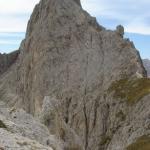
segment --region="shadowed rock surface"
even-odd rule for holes
[[[2,74],[6,71],[7,71],[8,68],[14,63],[15,63],[16,59],[17,60],[19,53],[19,51],[14,51],[14,52],[7,54],[0,54],[0,74]]]
[[[145,68],[147,71],[147,75],[150,76],[150,60],[148,59],[143,59],[143,63]]]
[[[96,19],[92,17],[85,11],[82,8],[79,0],[41,0],[34,10],[29,21],[25,38],[21,43],[19,56],[15,64],[11,66],[9,70],[2,75],[0,81],[0,100],[6,103],[7,106],[15,108],[21,108],[40,120],[49,130],[50,134],[56,137],[55,141],[59,141],[62,150],[124,150],[140,137],[145,135],[149,137],[150,127],[150,123],[149,119],[150,113],[149,107],[150,103],[149,99],[150,87],[149,81],[138,51],[135,48],[133,42],[123,37],[124,33],[124,29],[121,25],[117,26],[115,31],[107,30],[97,23]]]

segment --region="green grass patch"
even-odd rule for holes
[[[150,137],[149,137],[145,135],[146,136],[143,136],[137,139],[135,143],[133,143],[126,148],[126,150],[150,150]]]
[[[121,79],[116,81],[111,84],[111,85],[108,89],[108,91],[109,93],[114,92],[114,98],[121,99],[126,99],[128,104],[132,104],[135,103],[145,96],[149,94],[150,94],[150,79],[148,78],[137,78],[132,79],[124,78],[126,79]]]

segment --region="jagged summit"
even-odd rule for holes
[[[137,138],[147,133],[147,126],[143,127],[143,122],[147,121],[144,111],[148,111],[149,101],[144,97],[149,95],[149,88],[147,79],[142,77],[146,77],[146,72],[144,68],[139,54],[131,41],[123,38],[124,30],[122,26],[118,26],[115,31],[107,30],[97,23],[96,19],[90,16],[80,5],[80,1],[74,0],[41,0],[39,4],[35,7],[28,24],[26,36],[20,47],[20,53],[16,62],[1,76],[0,83],[1,99],[10,107],[21,108],[40,119],[49,129],[51,134],[55,135],[63,145],[63,150],[115,150],[117,145],[122,148],[118,150],[121,150],[125,148]],[[136,96],[136,90],[138,90],[138,96],[133,98],[131,93],[125,87],[130,87]],[[133,100],[136,107],[127,102]],[[146,103],[142,103],[142,110],[140,109],[141,101]],[[120,94],[116,95],[116,90]],[[134,122],[138,122],[136,126]],[[145,88],[143,88],[143,83]]]
[[[32,33],[32,29],[36,30],[37,26],[43,28],[49,28],[51,31],[53,26],[54,29],[55,27],[55,25],[60,21],[61,24],[66,26],[67,23],[75,21],[74,23],[80,24],[80,22],[77,22],[80,18],[77,17],[78,16],[82,17],[80,11],[81,13],[81,5],[80,0],[43,0],[38,4],[37,4],[35,8],[28,24],[27,31],[27,35]],[[46,27],[44,26],[47,25]],[[76,16],[76,19],[75,18]],[[66,21],[68,22],[65,22]]]

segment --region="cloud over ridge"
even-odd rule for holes
[[[126,33],[127,32],[143,34],[150,34],[150,20],[150,11],[149,7],[150,5],[150,1],[148,0],[105,0],[81,0],[84,8],[89,11],[92,15],[96,16],[100,22],[102,22],[103,25],[103,20],[106,21],[106,25],[109,24],[110,24],[110,26],[108,25],[109,28],[116,23],[118,23],[124,25]]]

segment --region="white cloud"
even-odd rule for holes
[[[135,33],[139,33],[147,35],[150,35],[150,21],[148,24],[148,19],[150,16],[149,17],[146,13],[145,15],[141,15],[140,17],[136,17],[126,25],[126,31],[128,32]]]
[[[110,18],[110,22],[108,21],[108,24],[111,24],[111,21],[116,20],[118,20],[119,24],[120,24],[124,25],[126,32],[138,33],[143,34],[150,34],[150,10],[149,8],[150,4],[150,0],[81,0],[83,5],[83,7],[84,9],[89,11],[92,15],[97,17],[103,23],[101,18],[105,18],[105,19],[109,20]]]
[[[2,22],[0,22],[0,32],[21,32],[25,31],[27,22],[27,20],[21,17],[20,18],[14,17],[1,17],[0,20],[1,18]]]
[[[89,13],[98,18],[102,25],[103,23],[103,19],[107,19],[109,29],[113,20],[117,20],[117,23],[124,25],[126,31],[128,32],[146,34],[150,34],[150,10],[149,8],[150,4],[150,0],[81,0],[84,9],[86,9]],[[24,32],[26,29],[27,22],[33,9],[35,5],[35,4],[39,2],[39,0],[0,0],[0,32]]]
[[[0,44],[6,44],[17,45],[20,41],[21,40],[16,41],[18,40],[9,40],[11,41],[5,40],[0,40]]]
[[[35,4],[39,2],[39,0],[0,0],[0,14],[3,14],[1,13],[5,14],[20,13],[30,13],[35,5]]]
[[[26,29],[27,22],[32,11],[35,5],[35,4],[39,2],[39,0],[0,0],[0,32],[24,32]]]

